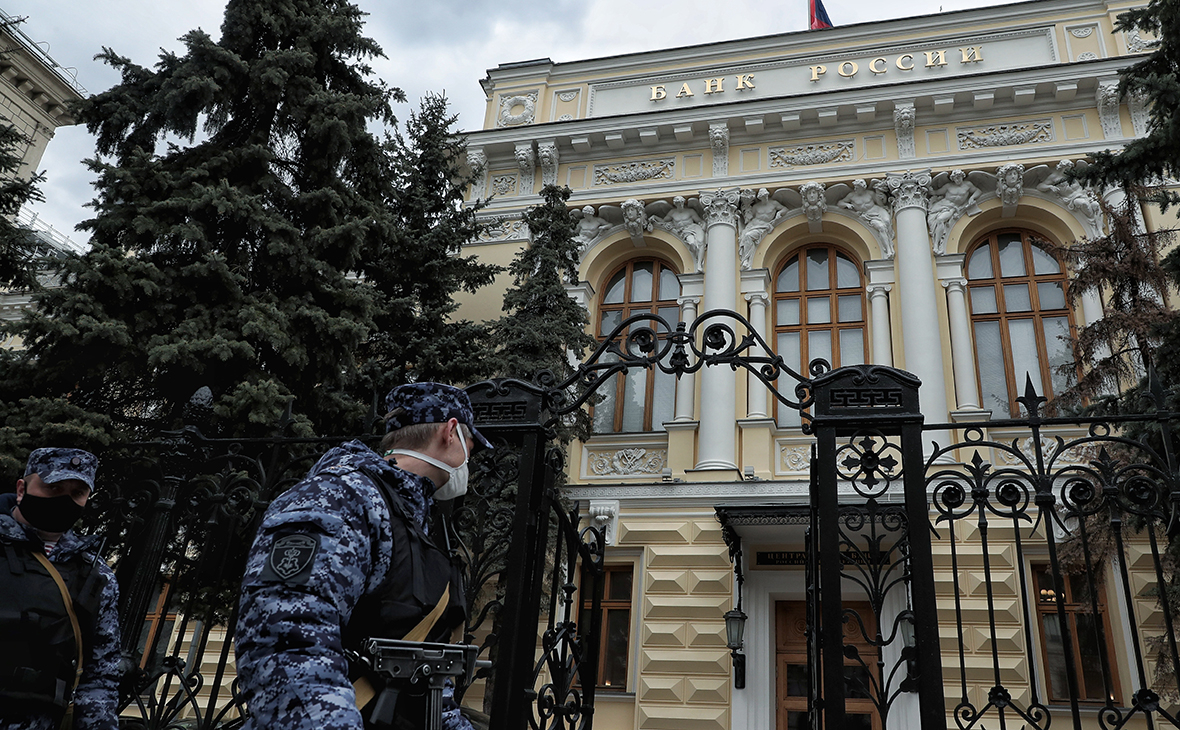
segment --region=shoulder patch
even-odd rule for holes
[[[319,534],[295,533],[286,532],[277,534],[260,576],[263,581],[275,581],[293,584],[306,584],[320,546],[320,538]]]

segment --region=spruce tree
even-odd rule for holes
[[[41,294],[35,313],[14,327],[28,348],[0,382],[0,401],[6,402],[10,438],[23,431],[33,442],[69,431],[78,445],[175,426],[191,394],[201,385],[212,388],[214,421],[223,433],[267,433],[293,400],[296,431],[337,434],[355,431],[362,409],[353,392],[362,375],[356,351],[374,329],[374,288],[354,275],[393,237],[397,223],[388,206],[396,175],[387,147],[369,131],[370,124],[393,123],[390,101],[403,99],[400,91],[373,80],[366,61],[381,54],[379,46],[361,34],[362,12],[344,0],[229,0],[219,42],[199,29],[184,35],[185,55],[164,52],[152,70],[105,49],[100,58],[121,72],[122,83],[79,104],[75,112],[97,139],[95,217],[81,225],[92,233],[92,251],[64,264],[64,287]]]
[[[423,99],[419,110],[408,118],[404,136],[399,130],[386,141],[387,152],[394,161],[395,190],[390,201],[390,213],[395,223],[390,240],[361,263],[366,280],[374,286],[377,299],[375,329],[362,348],[369,385],[379,393],[406,382],[432,380],[453,383],[471,383],[490,374],[486,354],[489,345],[486,325],[451,318],[458,306],[453,297],[459,291],[471,292],[490,283],[500,268],[460,254],[462,245],[477,238],[479,227],[475,214],[484,204],[465,205],[465,191],[480,171],[460,168],[466,152],[466,140],[454,130],[456,116],[449,112],[445,96],[430,94]]]
[[[15,224],[16,215],[26,203],[43,201],[38,185],[44,178],[39,173],[23,178],[16,176],[23,160],[18,152],[22,145],[28,142],[27,138],[6,120],[0,117],[0,290],[9,289],[25,291],[36,289],[38,285],[39,252],[35,237],[27,230]]]
[[[573,373],[568,355],[580,359],[595,340],[586,330],[588,322],[586,311],[567,294],[564,284],[577,282],[578,244],[575,239],[576,223],[566,205],[571,193],[570,188],[547,185],[541,191],[543,203],[528,210],[523,217],[530,234],[530,243],[517,254],[508,268],[515,281],[503,296],[503,315],[493,328],[497,349],[495,360],[497,372],[503,376],[531,380],[543,371],[550,371],[559,383]],[[562,442],[589,436],[589,419],[584,411],[580,411],[558,431]]]

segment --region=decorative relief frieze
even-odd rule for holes
[[[628,476],[661,474],[667,463],[667,449],[626,448],[615,451],[589,451],[589,471],[594,476]]]
[[[1077,38],[1086,38],[1092,35],[1094,31],[1094,26],[1085,26],[1087,27],[1074,28],[1070,30],[1071,35]]]
[[[574,119],[573,115],[568,113],[562,115],[558,117],[556,121],[560,122],[571,121]]]
[[[769,167],[774,168],[785,168],[851,161],[855,159],[855,144],[853,140],[841,140],[790,147],[777,147],[769,149]]]
[[[559,157],[557,146],[555,140],[539,141],[537,147],[537,151],[540,162],[542,173],[542,185],[557,185],[557,180]]]
[[[501,174],[493,177],[491,182],[492,194],[505,196],[515,194],[517,187],[517,174]]]
[[[1052,120],[1047,119],[1027,122],[957,129],[958,146],[960,150],[965,150],[1049,142],[1054,140]]]
[[[1089,61],[1098,59],[1099,57],[1095,52],[1089,51],[1080,53],[1077,57],[1076,61]]]
[[[1125,33],[1126,42],[1128,50],[1133,53],[1138,53],[1155,49],[1159,44],[1159,39],[1146,40],[1142,37],[1138,28]]]
[[[558,98],[563,102],[572,102],[576,98],[578,94],[578,90],[569,90],[569,91],[558,92]]]
[[[710,123],[709,136],[713,154],[713,177],[719,177],[728,176],[728,165],[730,134],[727,123],[723,122]]]
[[[780,462],[783,470],[789,472],[805,472],[809,470],[810,466],[810,457],[811,447],[807,445],[782,445],[780,448]]]
[[[622,184],[652,180],[673,179],[675,175],[675,158],[661,158],[623,163],[595,165],[593,176],[593,185],[603,185]]]
[[[497,127],[511,127],[531,124],[535,121],[538,92],[534,90],[523,94],[507,95],[501,97],[499,109],[497,116]]]
[[[510,240],[519,240],[527,238],[527,228],[524,222],[520,218],[508,216],[497,216],[480,221],[482,228],[477,240],[483,242]]]
[[[898,147],[899,159],[912,159],[916,157],[916,150],[914,134],[916,119],[916,111],[913,103],[898,103],[895,108],[894,115],[895,129]]]

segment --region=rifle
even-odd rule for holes
[[[442,693],[448,679],[465,686],[473,680],[477,664],[478,646],[465,644],[444,644],[372,638],[363,641],[361,655],[355,658],[370,670],[385,679],[385,686],[378,695],[369,719],[374,726],[382,730],[393,727],[394,714],[400,692],[409,687],[425,691],[426,699],[425,730],[441,730]]]

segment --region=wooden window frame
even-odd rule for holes
[[[627,693],[632,676],[631,648],[634,637],[633,633],[635,613],[636,572],[634,563],[627,563],[608,564],[604,566],[604,596],[600,606],[601,616],[601,629],[599,637],[596,690],[611,693]],[[608,625],[609,610],[624,610],[628,611],[628,634],[625,655],[626,672],[622,686],[608,685],[603,683],[607,667],[609,642]],[[631,573],[631,591],[628,599],[610,599],[610,583],[612,574]],[[585,621],[586,615],[591,609],[591,596],[587,595],[582,597],[584,614],[578,620]],[[583,576],[582,586],[586,584]]]
[[[1043,570],[1052,573],[1049,563],[1034,563],[1030,566],[1034,590],[1035,610],[1043,672],[1044,689],[1047,702],[1051,704],[1065,705],[1071,703],[1068,696],[1054,696],[1052,679],[1049,675],[1049,651],[1044,619],[1046,615],[1058,616],[1057,601],[1042,594],[1046,587],[1039,584],[1039,576]],[[1082,696],[1078,698],[1079,703],[1088,706],[1106,705],[1106,698],[1086,697],[1085,679],[1080,646],[1077,640],[1077,614],[1092,614],[1092,607],[1089,601],[1074,601],[1071,574],[1062,574],[1066,596],[1062,604],[1069,626],[1069,634],[1077,677]],[[1121,694],[1118,669],[1112,631],[1104,582],[1097,582],[1098,604],[1107,662],[1111,679],[1111,688],[1114,703],[1120,704]],[[1105,687],[1101,686],[1099,694],[1105,693]]]
[[[1069,335],[1076,338],[1076,324],[1073,311],[1069,304],[1069,276],[1064,262],[1036,242],[1040,238],[1031,231],[1017,228],[1006,228],[992,231],[976,240],[968,250],[964,262],[964,276],[967,281],[967,294],[977,381],[981,401],[985,395],[981,366],[975,341],[976,324],[980,322],[998,322],[1008,395],[1008,410],[1011,417],[1020,417],[1020,408],[1016,399],[1024,394],[1025,387],[1024,380],[1016,373],[1008,323],[1012,321],[1029,320],[1033,322],[1034,336],[1040,368],[1041,394],[1050,400],[1054,397],[1052,368],[1049,361],[1044,319],[1065,316],[1069,324]],[[1000,268],[999,251],[999,237],[1005,234],[1020,234],[1025,272],[1023,276],[1004,276]],[[1008,313],[1004,290],[1004,285],[1025,284],[1028,288],[1031,306],[1029,311]],[[978,248],[990,244],[991,277],[971,279],[967,267]],[[1065,306],[1057,309],[1041,309],[1038,284],[1060,282]],[[977,314],[972,303],[972,289],[991,286],[995,294],[996,312]],[[1036,274],[1031,249],[1034,245],[1057,261],[1060,270],[1055,274]],[[980,403],[985,409],[991,404]]]
[[[861,363],[869,363],[868,306],[863,265],[858,256],[836,244],[822,242],[802,245],[794,249],[780,260],[774,270],[771,308],[772,326],[772,345],[777,353],[779,336],[788,333],[800,333],[800,374],[806,376],[810,357],[807,332],[827,331],[831,333],[832,368],[841,367],[843,358],[840,345],[839,331],[860,329],[862,333],[862,346]],[[810,250],[825,248],[828,252],[828,288],[808,291],[806,257]],[[811,325],[807,320],[807,300],[827,295],[829,299],[830,322]],[[838,268],[835,264],[837,253],[853,263],[858,275],[858,286],[839,288],[838,283]],[[850,322],[839,322],[839,297],[859,294],[861,319]],[[783,271],[793,261],[799,261],[799,290],[795,292],[778,292],[778,281]],[[779,324],[779,301],[797,300],[799,304],[799,324]]]
[[[597,317],[593,324],[595,337],[599,345],[605,340],[608,333],[602,331],[603,314],[614,311],[620,312],[620,321],[637,314],[644,313],[658,315],[659,309],[675,306],[679,315],[679,305],[677,299],[659,299],[661,271],[668,270],[678,277],[675,267],[665,260],[657,257],[631,259],[616,267],[604,279],[604,289],[599,299]],[[633,273],[636,264],[649,263],[653,264],[652,281],[652,299],[648,302],[631,302]],[[623,373],[615,377],[614,411],[611,431],[594,431],[595,435],[626,433],[623,429],[627,374]],[[644,391],[644,409],[641,433],[651,432],[663,424],[653,424],[655,385],[655,368],[649,368],[646,372]],[[607,304],[605,300],[610,283],[621,271],[625,271],[623,302]],[[592,406],[591,415],[592,420],[594,411]],[[674,328],[676,323],[668,323]]]

